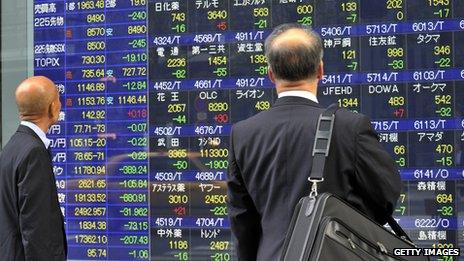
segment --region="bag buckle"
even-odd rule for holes
[[[308,181],[312,183],[311,190],[309,196],[311,198],[316,198],[318,194],[317,188],[317,184],[324,181],[324,178],[322,178],[318,179],[309,177],[308,180]]]

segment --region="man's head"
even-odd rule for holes
[[[273,82],[283,81],[288,83],[302,81],[316,81],[322,79],[323,69],[322,59],[323,55],[323,47],[321,39],[313,30],[306,26],[298,24],[282,24],[274,29],[265,42],[265,51],[269,66],[269,76]]]
[[[54,83],[49,79],[43,76],[34,76],[24,80],[17,88],[15,94],[17,106],[19,111],[20,119],[23,120],[32,122],[36,124],[40,127],[46,127],[46,129],[53,124],[57,122],[61,108],[61,104],[58,91]]]

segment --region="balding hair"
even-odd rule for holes
[[[276,79],[291,81],[297,81],[313,78],[317,75],[317,70],[323,58],[323,48],[322,41],[318,34],[309,27],[299,24],[290,23],[277,26],[270,35],[266,38],[265,45],[265,52],[268,63]]]
[[[53,82],[49,79],[43,76],[34,76],[24,80],[17,88],[15,94],[16,102],[21,120],[26,120],[38,118],[42,117],[47,115],[49,107],[57,95],[55,86]]]

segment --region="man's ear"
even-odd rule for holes
[[[51,120],[54,116],[54,110],[55,102],[51,102],[48,107],[48,116]]]
[[[270,66],[268,66],[268,77],[270,78],[271,82],[275,84],[275,77],[273,72]]]
[[[322,80],[324,73],[324,65],[322,59],[317,70],[317,78],[318,80]]]

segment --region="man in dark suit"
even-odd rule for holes
[[[21,123],[16,132],[5,146],[0,156],[0,261],[21,261],[25,260],[44,261],[59,261],[66,260],[66,239],[64,231],[63,217],[58,203],[56,184],[52,168],[52,161],[50,151],[50,141],[45,134],[50,126],[57,122],[61,108],[58,92],[53,82],[45,77],[37,76],[26,79],[18,86],[15,95],[20,117]]]
[[[277,27],[265,41],[265,50],[269,66],[269,77],[276,87],[278,98],[272,108],[234,125],[230,136],[230,153],[228,179],[228,209],[238,260],[278,260],[288,227],[295,206],[301,197],[308,195],[311,186],[307,179],[310,173],[312,162],[311,154],[318,118],[324,108],[319,105],[316,97],[318,81],[323,77],[323,53],[322,42],[318,35],[304,25],[286,24]],[[401,182],[394,162],[378,141],[377,136],[366,116],[340,108],[337,112],[331,146],[324,173],[324,181],[319,187],[319,192],[330,192],[339,196],[346,200],[381,224],[386,223],[386,217],[392,214],[400,192]]]

